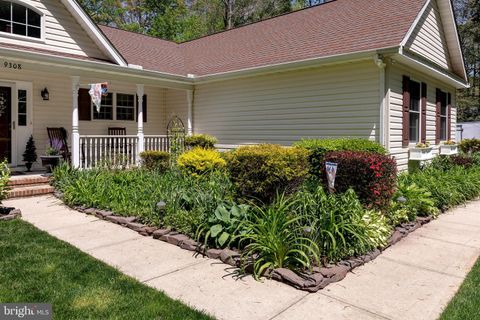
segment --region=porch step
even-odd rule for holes
[[[28,197],[47,194],[50,194],[54,192],[54,188],[52,186],[46,185],[36,185],[34,186],[28,186],[16,187],[8,191],[7,198],[13,198]]]
[[[25,186],[38,185],[43,184],[47,184],[48,186],[50,179],[50,175],[46,174],[33,174],[35,175],[16,176],[12,176],[7,184],[12,187]]]
[[[8,183],[10,189],[7,194],[7,198],[12,198],[27,197],[52,193],[54,192],[54,188],[49,185],[50,179],[50,175],[46,174],[33,174],[14,176],[11,177]]]

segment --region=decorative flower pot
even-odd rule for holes
[[[409,156],[409,160],[423,161],[432,159],[433,157],[432,147],[424,148],[420,148],[414,147],[416,148],[411,148],[409,151],[410,155]]]
[[[453,155],[458,154],[458,145],[441,145],[440,148],[440,154],[443,155]]]
[[[40,156],[42,164],[46,169],[48,173],[51,173],[54,168],[59,164],[62,158],[62,156],[60,155],[53,155],[51,156]]]

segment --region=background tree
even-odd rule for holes
[[[470,89],[459,90],[457,102],[458,112],[458,121],[480,121],[480,0],[454,0],[454,4],[461,42],[464,55],[467,74],[470,84]]]

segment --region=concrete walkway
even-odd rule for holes
[[[50,196],[5,201],[5,205],[20,208],[25,220],[123,272],[200,310],[204,310],[220,319],[303,319],[410,319],[436,319],[444,307],[453,296],[480,253],[480,201],[472,202],[468,206],[456,209],[418,230],[386,251],[374,261],[356,269],[343,280],[315,294],[309,294],[274,281],[255,282],[250,276],[238,280],[232,268],[217,261],[201,257],[195,257],[189,252],[163,242],[142,236],[128,229],[67,208],[58,200]]]

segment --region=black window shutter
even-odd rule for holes
[[[422,93],[421,102],[421,141],[422,143],[426,143],[426,137],[427,129],[426,131],[427,123],[427,84],[423,82],[422,81],[421,88]]]
[[[91,98],[89,92],[89,90],[87,89],[80,88],[78,94],[78,104],[79,120],[84,121],[90,121],[91,119]]]
[[[410,140],[409,133],[409,129],[410,123],[409,123],[410,100],[411,99],[410,92],[410,78],[407,76],[403,76],[403,89],[402,118],[403,116],[402,123],[402,146],[404,147],[408,147]]]

